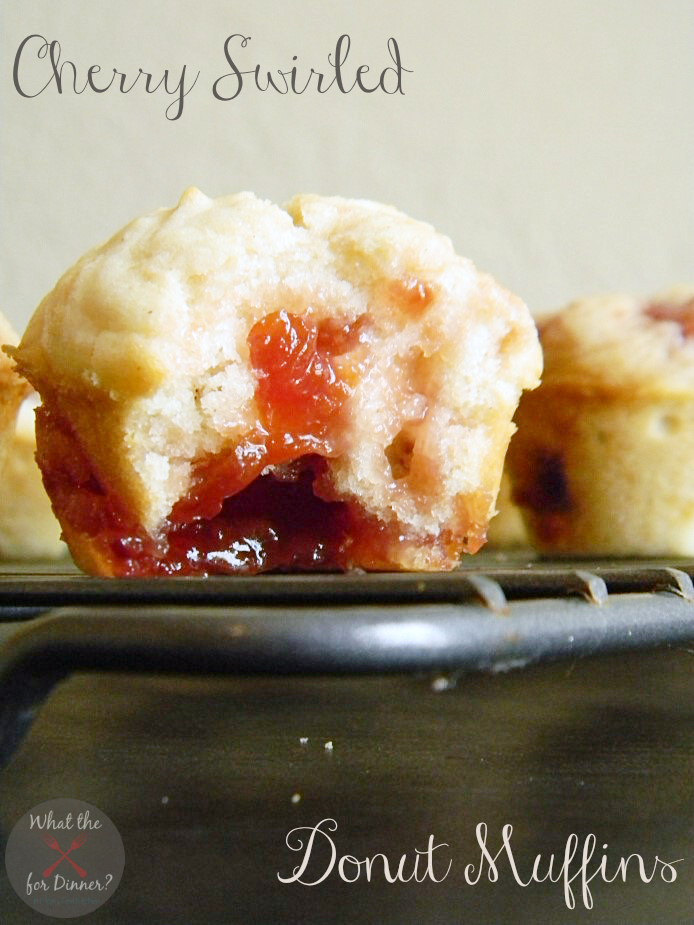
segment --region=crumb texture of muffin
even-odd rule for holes
[[[11,360],[4,352],[0,349],[0,472],[2,471],[14,434],[18,412],[23,399],[30,390],[27,382],[18,375]],[[18,338],[5,316],[0,311],[0,346],[9,346],[16,345]]]
[[[453,251],[450,240],[390,207],[367,201],[299,195],[282,208],[246,192],[215,200],[191,188],[176,206],[137,219],[70,269],[39,307],[13,357],[43,398],[37,417],[38,461],[73,557],[85,570],[106,575],[248,573],[276,569],[448,569],[482,545],[494,505],[520,391],[537,386],[542,361],[536,331],[525,304]]]
[[[694,555],[694,481],[691,476],[694,453],[694,287],[681,287],[644,301],[620,294],[577,301],[539,326],[545,365],[542,386],[523,397],[515,418],[518,429],[509,449],[508,464],[513,483],[513,499],[522,507],[533,544],[547,554],[629,556]]]

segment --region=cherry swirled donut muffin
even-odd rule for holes
[[[549,554],[614,555],[694,555],[694,289],[682,287],[646,301],[620,294],[577,301],[539,326],[545,366],[541,388],[523,397],[516,415],[518,430],[511,444],[507,461],[513,484],[513,499],[522,507],[534,546]]]
[[[208,574],[300,569],[451,569],[463,551],[474,552],[484,543],[521,389],[537,386],[542,361],[535,328],[525,305],[454,252],[448,239],[394,209],[373,202],[301,195],[282,208],[245,193],[214,200],[191,188],[176,206],[136,220],[69,270],[40,305],[13,357],[42,396],[37,422],[38,457],[46,486],[74,558],[85,570],[104,575]]]

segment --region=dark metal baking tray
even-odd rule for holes
[[[527,554],[478,556],[451,573],[269,575],[258,577],[181,578],[142,580],[92,579],[69,567],[2,567],[0,579],[0,763],[7,761],[31,722],[37,707],[55,684],[73,671],[100,670],[236,674],[352,674],[406,672],[504,671],[536,662],[623,650],[694,642],[694,562],[667,560],[550,562],[528,559]]]

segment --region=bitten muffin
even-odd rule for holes
[[[36,447],[34,421],[35,396],[31,396],[23,402],[18,415],[16,429],[10,443],[5,463],[0,478],[0,558],[12,561],[54,560],[67,556],[67,548],[60,538],[60,527],[52,511],[35,458]]]
[[[12,361],[0,350],[0,475],[2,470],[15,429],[17,416],[21,402],[29,390],[28,384],[15,372]],[[0,312],[0,346],[17,344],[17,336],[5,317]]]
[[[449,240],[392,208],[371,202],[301,195],[281,208],[245,192],[214,201],[192,188],[176,206],[136,220],[69,270],[39,307],[15,355],[18,367],[42,395],[37,417],[38,461],[73,557],[85,570],[106,575],[183,574],[299,569],[449,569],[484,543],[520,392],[537,384],[542,361],[535,327],[524,304],[455,253]]]
[[[545,366],[541,388],[522,399],[516,417],[518,428],[508,455],[514,499],[523,509],[534,544],[546,553],[598,555],[693,555],[694,543],[694,288],[681,288],[649,300],[614,295],[576,302],[540,326]]]

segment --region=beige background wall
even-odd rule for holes
[[[2,97],[1,184],[2,207],[1,307],[21,331],[39,299],[71,261],[138,213],[175,201],[186,186],[196,185],[212,196],[246,188],[280,201],[300,190],[382,199],[432,223],[451,236],[458,249],[520,293],[540,313],[576,296],[608,288],[646,292],[694,279],[694,0],[381,0],[332,3],[316,0],[167,0],[11,0],[1,9]],[[351,84],[357,64],[367,63],[376,75],[388,64],[387,38],[396,38],[405,68],[402,95],[327,92],[285,96],[256,90],[251,76],[236,100],[220,103],[212,94],[213,81],[231,70],[222,52],[225,38],[233,32],[252,36],[246,48],[233,47],[238,68],[289,69],[295,62],[304,80],[310,67],[323,70],[340,34],[348,33],[353,43],[344,69]],[[63,59],[75,62],[83,86],[89,65],[100,64],[103,76],[124,70],[130,83],[140,67],[159,80],[167,67],[173,88],[185,63],[188,86],[201,71],[177,121],[167,121],[164,110],[175,99],[160,90],[148,95],[140,82],[127,96],[117,92],[73,94],[68,67],[62,95],[53,83],[35,99],[22,99],[13,86],[10,69],[21,40],[34,32],[61,43]],[[37,43],[29,44],[20,61],[20,83],[34,93],[51,76],[48,61],[36,58]]]

